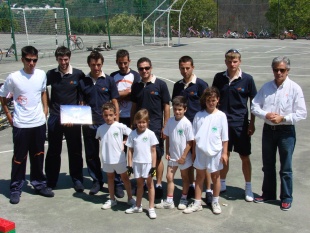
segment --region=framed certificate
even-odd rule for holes
[[[62,105],[61,104],[60,109],[61,124],[71,123],[72,124],[92,124],[92,117],[91,108],[90,106],[72,105]]]

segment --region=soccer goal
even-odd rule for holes
[[[14,31],[16,43],[17,50],[27,45],[32,45],[38,49],[42,53],[48,53],[48,51],[53,52],[55,48],[62,44],[62,40],[63,42],[66,37],[66,33],[71,34],[70,29],[69,14],[67,8],[11,8]]]

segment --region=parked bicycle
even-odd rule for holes
[[[204,37],[209,38],[213,38],[213,30],[212,32],[211,28],[206,27],[202,27],[202,29],[200,33],[200,37],[202,38]]]
[[[271,39],[271,35],[270,34],[267,30],[262,27],[261,26],[261,31],[258,33],[257,38],[267,38]]]
[[[84,46],[83,40],[79,37],[75,35],[68,35],[69,43],[69,48],[71,51],[77,49],[77,48],[81,50],[83,50]],[[67,47],[68,45],[68,41],[66,38],[63,43],[63,45]]]
[[[190,28],[189,26],[187,33],[186,32],[186,37],[189,38],[193,36],[200,37],[200,32],[199,31],[194,29],[192,25]]]
[[[2,130],[6,128],[11,126],[9,122],[2,106],[1,102],[0,101],[0,130]],[[13,99],[12,97],[8,98],[7,99],[7,106],[10,112],[13,113],[14,108]],[[3,84],[4,83],[0,83],[0,89]]]
[[[157,30],[156,37],[165,37],[163,38],[167,37],[167,33],[166,35],[165,31],[163,27],[158,27]]]
[[[223,38],[239,38],[240,36],[238,32],[236,31],[232,31],[229,29],[223,34]]]
[[[245,30],[243,34],[242,33],[242,38],[251,38],[256,39],[257,37],[253,30],[249,31],[246,27]]]
[[[15,45],[13,44],[9,47],[11,48],[5,49],[7,51],[5,51],[1,49],[0,50],[0,62],[2,59],[4,54],[6,58],[7,57],[10,57],[15,54]]]
[[[182,36],[182,35],[179,31],[179,30],[174,29],[174,26],[170,26],[171,30],[171,36],[183,37]]]
[[[298,36],[296,33],[293,33],[293,30],[286,30],[286,28],[283,32],[283,33],[280,34],[279,37],[281,40],[288,39],[290,39],[297,40]]]

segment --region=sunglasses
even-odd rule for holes
[[[151,69],[151,67],[149,66],[145,67],[138,67],[138,70],[141,71],[146,70],[147,71]]]
[[[240,52],[236,49],[232,49],[228,50],[225,54],[226,55],[230,53],[236,53],[240,54]]]
[[[27,57],[23,58],[26,60],[25,61],[30,63],[32,60],[35,64],[38,60],[39,59],[34,59],[26,58]]]
[[[286,69],[275,69],[274,67],[273,72],[278,73],[280,71],[282,73],[286,72],[288,70]]]

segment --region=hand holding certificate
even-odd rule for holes
[[[61,104],[60,109],[61,124],[92,124],[92,117],[91,108],[90,106],[74,105],[62,105]]]

